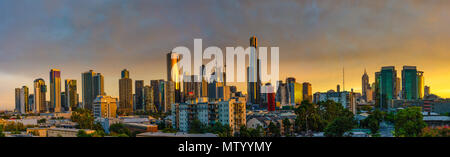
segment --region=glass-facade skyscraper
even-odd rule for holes
[[[402,98],[406,100],[413,100],[418,99],[418,83],[417,70],[415,66],[403,66],[402,75]]]
[[[56,112],[60,112],[62,111],[61,106],[61,73],[59,69],[51,69],[50,74],[50,111]]]
[[[377,84],[379,89],[378,90],[379,93],[377,93],[378,97],[377,98],[378,103],[377,104],[380,109],[384,110],[388,110],[389,108],[389,104],[391,104],[392,99],[395,98],[395,93],[397,86],[396,87],[397,72],[394,66],[388,66],[386,67],[382,67],[381,71],[380,72],[375,74],[377,78],[376,83]]]

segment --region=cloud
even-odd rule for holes
[[[186,46],[192,48],[194,38],[203,38],[203,46],[217,46],[223,48],[227,46],[247,46],[249,36],[256,35],[259,39],[260,45],[280,47],[281,56],[281,77],[294,76],[300,81],[312,82],[314,91],[326,91],[341,82],[342,67],[346,68],[346,86],[357,89],[360,85],[360,76],[366,67],[373,79],[373,73],[385,65],[396,65],[398,72],[404,64],[415,65],[425,71],[426,83],[435,86],[436,91],[445,91],[448,85],[434,83],[450,78],[441,73],[447,73],[449,50],[448,42],[450,38],[450,1],[422,1],[368,0],[322,1],[308,0],[298,1],[290,0],[278,1],[272,0],[252,1],[248,0],[206,1],[145,0],[129,1],[84,0],[74,1],[64,0],[22,1],[7,0],[0,3],[0,72],[7,75],[23,78],[29,78],[30,82],[38,76],[48,80],[49,68],[61,68],[63,79],[70,78],[80,80],[82,72],[92,69],[105,75],[106,93],[117,97],[117,81],[123,68],[129,68],[133,79],[143,79],[147,85],[150,79],[165,78],[165,54],[177,46]],[[20,86],[24,83],[0,77],[0,81],[8,81],[15,86]],[[13,97],[3,104],[13,105]],[[12,93],[3,91],[3,95]]]

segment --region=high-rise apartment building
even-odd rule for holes
[[[142,80],[135,80],[135,110],[140,111],[144,111],[144,97],[143,93],[144,87],[144,81]]]
[[[61,73],[59,69],[51,69],[50,74],[50,111],[53,112],[62,112],[61,103]]]
[[[307,100],[308,102],[312,103],[312,87],[310,83],[309,82],[305,82],[302,84],[303,90],[303,100]]]
[[[94,82],[93,78],[95,74],[96,73],[92,70],[90,70],[87,72],[82,73],[82,98],[83,108],[86,109],[92,110],[93,100],[95,99],[94,86]]]
[[[123,69],[121,73],[122,78],[119,81],[119,112],[122,114],[129,114],[133,112],[133,100],[132,83],[132,79],[129,78],[129,72],[127,69]]]
[[[34,108],[35,113],[43,113],[48,112],[47,106],[46,103],[46,98],[47,86],[45,85],[45,81],[41,78],[34,80]]]
[[[104,91],[104,76],[100,73],[96,73],[93,77],[93,86],[94,96],[94,100],[97,96],[102,95],[106,95],[106,93]]]
[[[94,117],[97,118],[116,118],[117,114],[116,115],[118,99],[110,96],[103,95],[100,95],[98,96],[97,96],[93,103],[93,109]]]
[[[65,82],[65,105],[64,107],[65,111],[73,111],[77,109],[78,107],[79,99],[78,101],[77,86],[77,82],[76,80],[66,79]]]

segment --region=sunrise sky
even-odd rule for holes
[[[109,95],[118,96],[118,80],[122,69],[126,68],[130,70],[130,77],[134,80],[144,80],[147,85],[151,79],[166,79],[166,71],[165,54],[178,46],[187,46],[192,50],[194,37],[203,39],[203,46],[217,46],[223,49],[227,46],[248,46],[250,36],[256,35],[260,46],[278,46],[280,50],[280,79],[290,76],[296,77],[298,82],[310,82],[314,92],[335,89],[337,84],[342,84],[342,68],[345,67],[346,90],[361,91],[361,76],[366,68],[372,83],[375,72],[383,66],[395,65],[400,77],[402,65],[414,65],[424,72],[425,84],[431,87],[431,92],[442,97],[450,97],[450,52],[450,1],[382,0],[322,0],[318,1],[310,0],[296,1],[260,0],[256,1],[232,0],[221,1],[209,0],[201,1],[139,0],[128,1],[118,0],[1,0],[0,6],[0,109],[14,109],[14,88],[26,85],[32,90],[33,80],[42,77],[49,85],[49,72],[51,68],[61,69],[62,79],[78,79],[78,90],[81,97],[81,73],[91,69],[105,75],[105,92]]]

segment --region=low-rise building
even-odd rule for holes
[[[50,137],[77,137],[77,135],[80,130],[84,130],[86,133],[87,134],[91,134],[95,132],[95,130],[83,129],[77,129],[59,128],[49,128],[47,131],[47,136]]]

